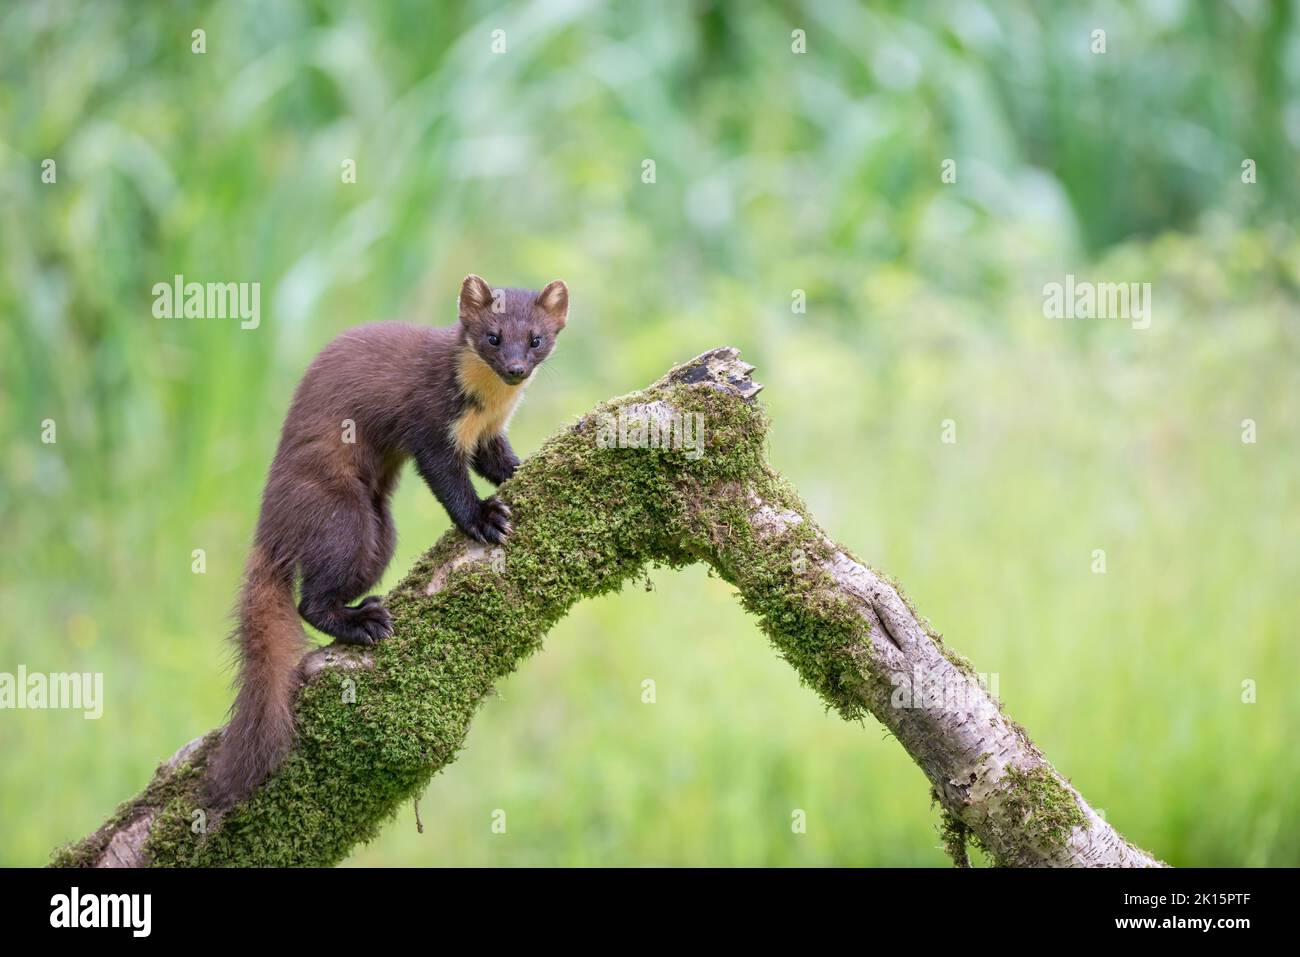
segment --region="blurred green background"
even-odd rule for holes
[[[0,864],[44,864],[52,847],[90,832],[178,746],[218,724],[230,699],[223,634],[288,396],[312,355],[343,328],[382,318],[448,324],[464,273],[518,286],[566,278],[574,301],[569,327],[511,429],[522,454],[601,399],[648,384],[673,362],[730,343],[756,364],[773,422],[769,452],[834,537],[900,580],[923,613],[984,673],[1047,755],[1126,836],[1175,865],[1300,865],[1297,608],[1300,465],[1300,5],[1291,2],[903,3],[283,2],[139,3],[44,0],[0,12],[0,439],[0,671],[103,671],[107,704],[98,722],[68,712],[0,711]],[[720,581],[692,568],[578,607],[480,712],[463,755],[428,787],[419,835],[409,807],[352,861],[367,864],[653,864],[944,865],[924,777],[877,724],[843,724],[785,666]],[[1153,284],[1153,324],[1043,318],[1043,286],[1065,277]],[[153,318],[151,287],[179,273],[191,281],[261,282],[262,323]],[[425,487],[409,472],[395,502],[401,541],[387,585],[449,525]],[[657,704],[641,704],[643,679],[656,680]],[[508,811],[508,834],[490,831],[496,808]],[[807,834],[791,833],[794,808],[808,813]],[[44,419],[56,420],[57,444],[40,442]],[[943,160],[956,160],[957,182],[940,182]],[[56,160],[57,182],[41,182],[43,159]]]

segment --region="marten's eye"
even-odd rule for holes
[[[537,336],[533,336],[530,342],[530,346],[535,349],[540,347],[541,343],[541,338]]]
[[[487,336],[488,341],[491,345],[495,347],[500,345],[500,336],[494,333]]]

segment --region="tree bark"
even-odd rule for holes
[[[1122,838],[1051,765],[978,680],[968,662],[948,649],[892,583],[821,532],[792,488],[768,466],[764,452],[767,420],[754,398],[761,389],[733,348],[706,352],[642,391],[603,404],[552,438],[498,492],[513,508],[515,531],[504,547],[483,547],[450,530],[386,598],[395,622],[395,636],[364,652],[332,645],[312,651],[302,662],[307,680],[298,703],[298,743],[289,760],[255,795],[219,819],[199,804],[201,774],[219,730],[190,742],[160,767],[144,792],[124,805],[95,833],[54,853],[53,864],[68,866],[331,865],[340,861],[457,755],[477,707],[499,679],[540,646],[544,633],[583,597],[615,590],[650,564],[676,567],[701,560],[730,582],[784,657],[826,702],[849,720],[871,714],[889,730],[924,772],[942,809],[944,841],[959,864],[968,838],[1005,866],[1160,866],[1160,862]]]

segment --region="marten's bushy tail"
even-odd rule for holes
[[[239,625],[235,634],[240,656],[238,691],[226,728],[208,767],[206,799],[217,808],[226,808],[246,798],[284,759],[294,740],[294,701],[301,681],[298,665],[307,644],[294,602],[292,568],[277,568],[260,548],[254,548],[247,565],[239,609]]]

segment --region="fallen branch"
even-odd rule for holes
[[[579,599],[616,590],[650,564],[707,563],[730,583],[799,676],[846,719],[872,715],[889,729],[925,773],[943,810],[945,844],[962,862],[968,837],[1000,864],[1014,866],[1155,866],[1160,862],[1121,838],[1053,767],[979,683],[968,663],[948,649],[890,581],[858,561],[819,529],[792,488],[768,467],[764,453],[767,420],[753,399],[760,389],[733,348],[706,352],[641,392],[607,402],[547,442],[499,492],[512,506],[516,530],[504,548],[482,546],[450,530],[388,596],[396,635],[364,653],[334,645],[315,650],[303,661],[308,678],[298,704],[299,742],[288,762],[253,798],[216,821],[198,802],[200,779],[218,730],[191,742],[159,768],[149,786],[91,836],[54,853],[56,865],[104,866],[331,865],[340,861],[457,755],[475,711],[494,684],[540,647],[546,631]],[[689,440],[671,449],[652,435]]]

